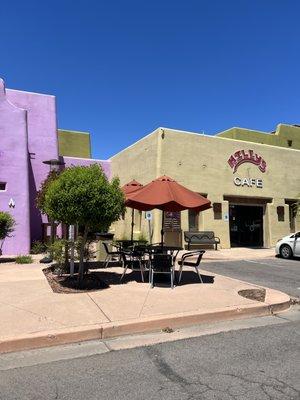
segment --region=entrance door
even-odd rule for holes
[[[230,239],[232,247],[263,247],[263,206],[239,205],[230,205],[229,212],[230,210]]]

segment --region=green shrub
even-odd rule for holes
[[[29,264],[33,263],[33,258],[29,255],[20,255],[16,257],[16,263],[19,264]]]
[[[47,245],[46,244],[42,242],[37,240],[32,243],[31,250],[31,254],[38,254],[45,253],[47,249]]]
[[[65,262],[65,250],[66,240],[62,239],[58,239],[48,246],[48,250],[53,260],[57,263],[58,267],[63,267]]]
[[[139,242],[146,243],[144,244],[148,243],[148,239],[145,237],[143,233],[140,233],[138,237]]]
[[[8,238],[14,230],[15,225],[15,221],[13,217],[7,212],[1,212],[0,210],[0,240],[4,240],[7,236]]]

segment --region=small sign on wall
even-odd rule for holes
[[[151,211],[147,211],[146,210],[145,215],[146,220],[151,221],[152,219],[152,212]]]

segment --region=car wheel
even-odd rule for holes
[[[282,245],[280,249],[280,254],[282,258],[287,259],[292,257],[292,250],[289,245]]]

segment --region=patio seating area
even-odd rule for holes
[[[140,273],[142,282],[145,282],[145,273],[148,272],[148,280],[152,289],[155,286],[156,276],[160,275],[169,277],[170,285],[172,290],[182,277],[182,267],[188,257],[191,265],[191,258],[199,253],[185,254],[184,258],[181,260],[180,279],[178,280],[175,267],[179,252],[184,248],[180,246],[171,246],[164,244],[164,226],[165,212],[178,212],[189,209],[199,212],[211,208],[211,202],[201,195],[186,188],[168,176],[163,175],[144,186],[135,180],[128,183],[122,187],[125,198],[125,206],[132,208],[131,231],[131,240],[117,240],[111,244],[116,250],[109,250],[107,243],[103,243],[106,252],[105,267],[109,267],[109,260],[114,260],[114,258],[120,260],[123,270],[120,280],[122,282],[128,269],[138,269]],[[133,238],[134,218],[134,210],[145,211],[153,210],[155,208],[162,210],[161,242],[154,244],[142,244]],[[197,259],[196,264],[192,263],[201,283],[203,283],[199,269],[199,265],[204,251]]]
[[[182,252],[183,248],[176,246],[167,246],[163,243],[139,245],[138,241],[134,242],[130,245],[126,241],[119,240],[115,243],[110,243],[102,242],[107,254],[104,263],[104,268],[108,268],[110,264],[115,266],[118,262],[123,269],[123,272],[120,278],[121,283],[128,269],[134,271],[139,270],[141,277],[141,281],[145,283],[145,275],[148,274],[148,278],[151,288],[154,287],[156,275],[164,275],[169,277],[171,289],[180,282],[182,276],[183,266],[193,267],[197,274],[201,283],[203,282],[199,269],[202,257],[205,251]],[[177,262],[180,267],[178,272],[179,276],[176,275],[176,266]],[[115,247],[116,250],[110,251],[108,247]],[[126,242],[125,248],[123,242]],[[196,257],[196,261],[192,260]]]

